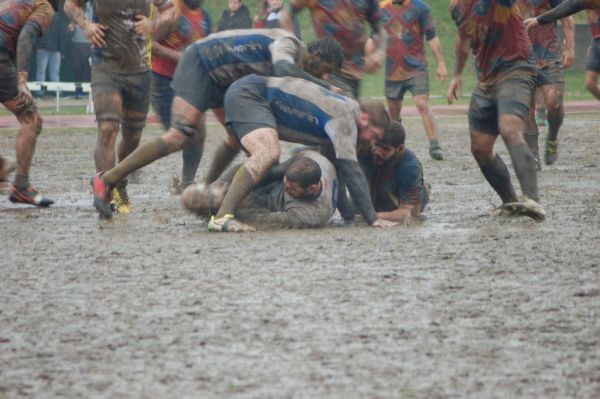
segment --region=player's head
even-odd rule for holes
[[[338,71],[342,66],[344,58],[343,50],[341,46],[337,41],[330,37],[317,40],[312,42],[307,45],[307,49],[309,54],[303,66],[306,71],[314,76],[321,78],[325,78],[329,74]]]
[[[405,138],[406,134],[403,125],[398,121],[391,121],[388,129],[384,133],[383,137],[379,140],[374,140],[372,143],[372,152],[375,158],[375,161],[380,165],[384,164],[395,156],[402,153],[404,149]]]
[[[359,102],[360,108],[360,113],[357,126],[358,128],[358,141],[364,143],[369,143],[375,140],[380,140],[388,129],[390,124],[390,117],[382,102]]]
[[[321,191],[321,169],[318,163],[307,157],[301,156],[292,162],[286,171],[284,178],[284,187],[286,192],[293,197],[300,200],[313,197]]]
[[[188,9],[193,10],[201,7],[203,3],[203,0],[183,0],[183,2]]]

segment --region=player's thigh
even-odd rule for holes
[[[119,123],[122,115],[123,99],[118,77],[116,74],[105,70],[102,66],[92,66],[92,77],[91,82],[94,107],[96,118],[99,124],[106,122]]]

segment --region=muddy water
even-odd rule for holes
[[[54,196],[58,205],[48,210],[22,208],[0,200],[1,239],[0,318],[0,397],[232,397],[245,398],[288,397],[308,398],[321,397],[458,397],[600,397],[600,200],[599,115],[570,117],[563,128],[559,162],[540,173],[540,188],[549,219],[544,223],[494,216],[492,210],[499,200],[485,182],[470,155],[465,118],[440,119],[445,162],[430,161],[420,120],[407,120],[408,144],[421,159],[434,193],[423,224],[380,231],[358,225],[303,231],[260,232],[246,235],[206,234],[206,221],[186,214],[169,190],[171,176],[180,170],[180,158],[176,154],[147,167],[130,189],[135,211],[127,217],[100,224],[92,207],[88,180],[93,171],[92,149],[95,138],[93,131],[48,130],[41,136],[32,173],[33,184]],[[202,167],[204,172],[222,130],[212,126]],[[0,152],[13,154],[14,131],[0,132]],[[501,143],[497,148],[508,164],[510,160]],[[159,133],[149,130],[145,140]]]

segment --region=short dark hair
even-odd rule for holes
[[[379,142],[385,145],[393,146],[395,148],[399,147],[405,143],[405,138],[406,134],[403,126],[400,121],[394,120],[389,124],[388,129],[384,131],[383,138]]]
[[[326,61],[335,65],[337,69],[341,69],[344,59],[344,55],[343,50],[340,44],[334,39],[330,37],[325,38],[321,39],[310,42],[307,46],[308,52],[312,54],[318,51],[320,52],[320,58]]]
[[[292,162],[286,171],[285,176],[288,181],[298,183],[303,189],[319,182],[321,178],[321,169],[318,163],[311,159],[305,156],[300,156]]]
[[[384,132],[388,129],[390,122],[390,118],[388,113],[385,107],[382,102],[370,101],[359,101],[360,109],[363,112],[368,114],[369,118],[369,123],[372,125],[383,128]]]

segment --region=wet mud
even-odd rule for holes
[[[32,171],[32,183],[58,202],[50,210],[11,205],[5,195],[0,201],[0,273],[0,398],[26,397],[113,398],[123,397],[348,398],[422,398],[505,397],[598,398],[600,391],[600,115],[569,116],[562,130],[559,161],[539,174],[540,193],[548,214],[546,222],[496,216],[493,209],[500,203],[470,156],[466,117],[439,118],[444,162],[429,160],[421,121],[407,118],[408,145],[422,161],[433,195],[421,225],[382,230],[359,224],[329,227],[321,230],[283,231],[234,235],[206,233],[206,220],[186,213],[169,189],[173,174],[180,172],[180,155],[172,155],[145,168],[129,188],[133,213],[100,223],[93,208],[89,180],[94,170],[92,154],[96,134],[92,130],[48,129],[40,137]],[[223,130],[211,124],[201,174],[205,171]],[[0,152],[14,156],[15,131],[0,131]],[[510,158],[501,142],[496,148],[510,167]],[[154,138],[160,131],[151,127],[142,139]]]

